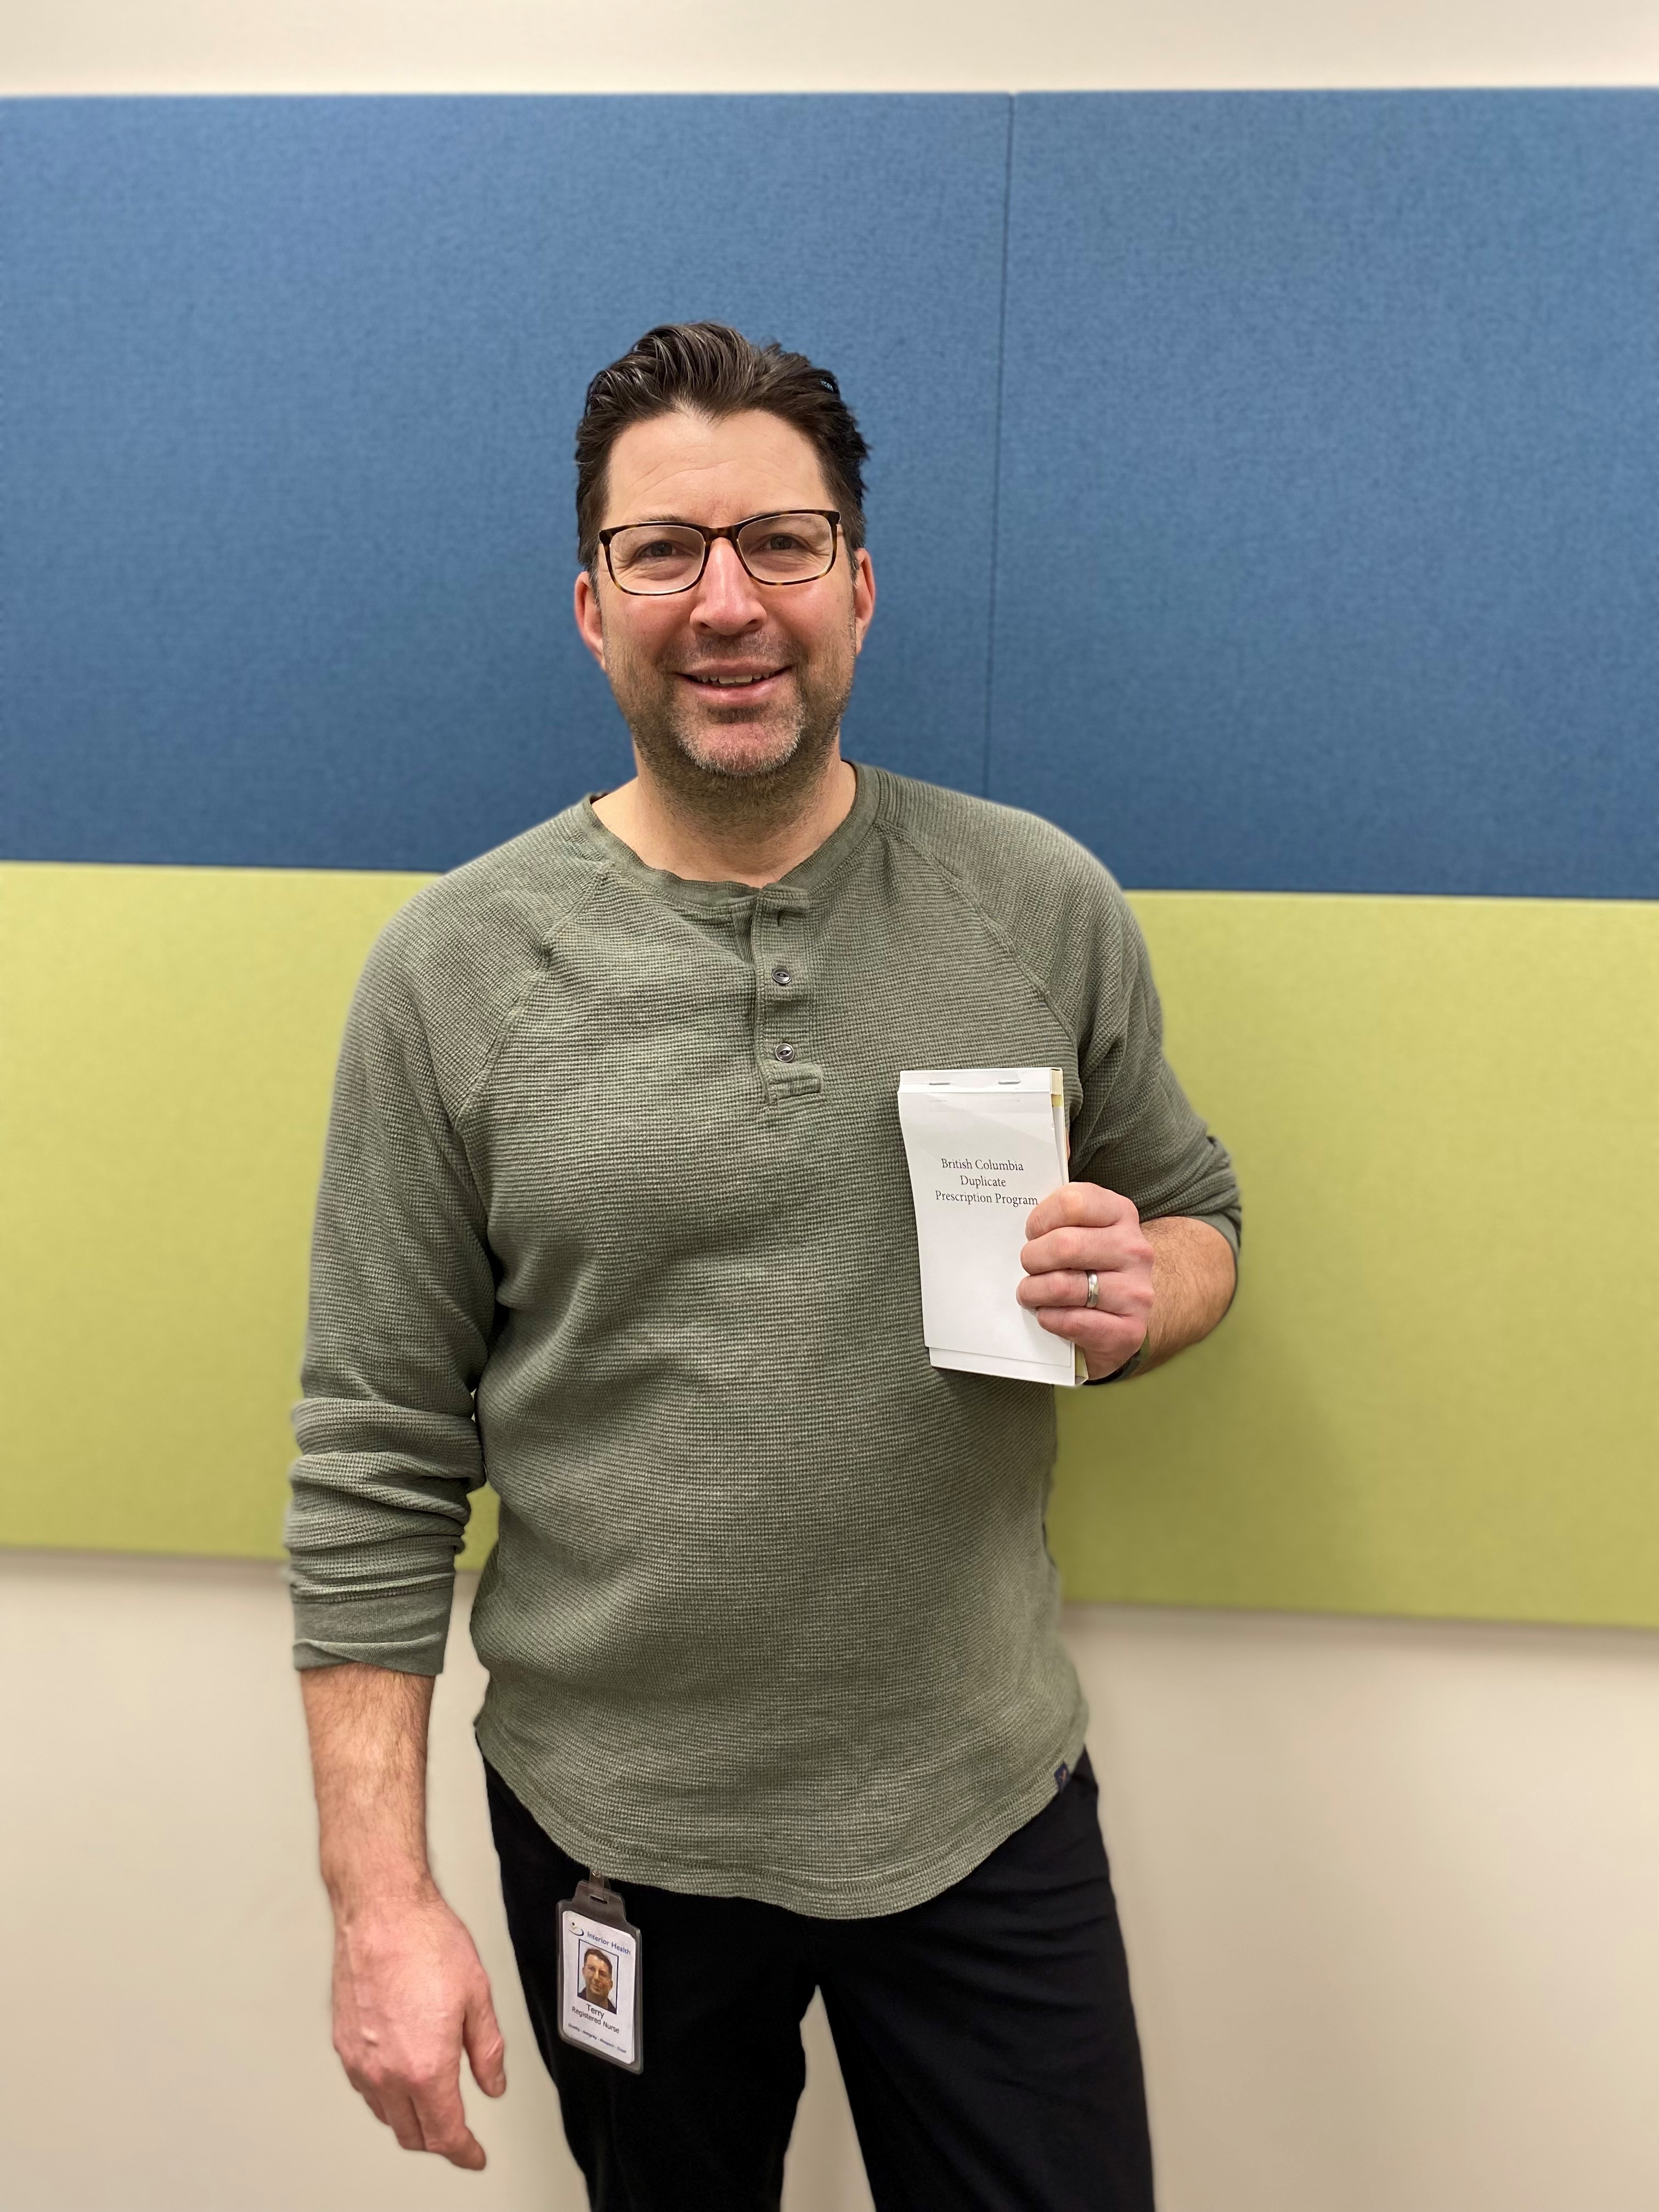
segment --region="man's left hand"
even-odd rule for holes
[[[1154,1248],[1141,1226],[1137,1209],[1127,1198],[1090,1182],[1069,1182],[1045,1198],[1029,1217],[1021,1259],[1027,1273],[1016,1291],[1021,1304],[1034,1311],[1043,1327],[1082,1348],[1091,1381],[1099,1381],[1128,1362],[1146,1341],[1153,1305]],[[1097,1277],[1097,1304],[1088,1307],[1088,1274]]]

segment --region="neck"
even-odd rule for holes
[[[740,809],[714,811],[697,807],[688,794],[667,787],[636,755],[636,776],[594,801],[594,813],[647,865],[691,881],[738,882],[758,887],[778,881],[816,851],[850,813],[858,788],[855,772],[840,755],[837,743],[824,761],[823,775],[800,793],[800,805],[781,817],[769,810],[746,819]]]

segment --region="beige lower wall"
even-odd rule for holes
[[[758,0],[36,0],[0,15],[0,94],[299,92],[957,90],[1654,83],[1659,77],[1659,11],[1647,0],[1181,0],[1158,9],[1122,0],[844,0],[836,9],[792,9]]]
[[[1639,2212],[1659,2202],[1659,1638],[1611,1633],[1075,1607],[1067,1631],[1096,1713],[1091,1732],[1146,2045],[1164,2212]],[[507,2100],[477,2115],[492,2162],[481,2179],[402,2154],[345,2087],[327,2044],[327,1915],[316,1883],[301,1729],[278,1573],[266,1567],[0,1553],[0,1908],[8,2000],[0,2008],[0,2203],[10,2212],[410,2212],[445,2204],[554,2212],[582,2202],[513,1980],[468,1724],[481,1678],[459,1631],[440,1693],[434,1753],[434,1850],[445,1886],[478,1937],[501,1997],[512,2073]],[[788,2212],[860,2212],[867,2204],[831,2055],[814,2020],[811,2080],[791,2166]]]

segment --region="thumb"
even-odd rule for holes
[[[463,2023],[463,2039],[475,2081],[487,2095],[498,2098],[506,2091],[505,2042],[494,2011],[489,1989],[486,1982],[468,2003]]]

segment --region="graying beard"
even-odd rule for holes
[[[849,689],[838,699],[824,702],[827,712],[805,706],[797,726],[795,742],[787,757],[773,768],[756,772],[702,764],[687,750],[672,725],[654,721],[634,726],[635,738],[675,811],[702,824],[728,830],[759,831],[778,829],[805,812],[821,780],[838,733]]]

